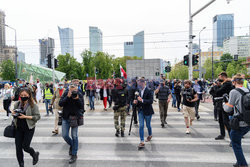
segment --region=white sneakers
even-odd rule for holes
[[[190,134],[190,129],[188,128],[187,127],[186,134]]]
[[[10,118],[7,116],[3,119],[6,120]]]

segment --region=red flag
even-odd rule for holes
[[[121,76],[125,78],[126,79],[127,79],[127,75],[125,71],[120,64],[120,68]]]

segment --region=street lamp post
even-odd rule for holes
[[[202,73],[201,60],[201,48],[200,35],[203,30],[207,28],[206,27],[202,27],[204,28],[199,32],[199,79],[203,78],[202,77]]]
[[[13,30],[14,30],[15,34],[15,49],[16,47],[15,54],[15,78],[17,79],[18,78],[17,73],[17,56],[18,58],[17,51],[17,40],[16,29],[6,24],[2,24],[5,26]]]
[[[192,15],[191,8],[191,0],[189,0],[189,80],[192,80],[193,76],[192,58],[193,41],[193,17],[200,13],[202,11],[214,2],[217,0],[212,0],[205,5],[193,14]]]

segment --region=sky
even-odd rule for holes
[[[17,30],[17,40],[18,50],[26,53],[26,63],[39,64],[39,44],[38,39],[50,37],[55,39],[55,55],[60,54],[60,45],[59,34],[57,26],[64,28],[69,27],[74,30],[74,47],[75,53],[74,57],[81,63],[81,54],[85,49],[89,49],[89,26],[96,26],[102,30],[103,34],[103,51],[120,58],[124,53],[123,42],[133,40],[133,35],[140,31],[144,30],[145,34],[145,59],[160,58],[169,61],[173,64],[178,60],[182,60],[184,55],[188,54],[188,49],[185,47],[188,43],[189,0],[128,0],[124,1],[118,0],[47,0],[40,1],[32,0],[0,0],[0,10],[4,11],[6,15],[6,23]],[[207,27],[201,34],[201,48],[204,52],[209,48],[211,44],[203,42],[211,42],[213,35],[212,18],[218,14],[234,14],[235,22],[234,24],[236,36],[249,34],[250,18],[250,0],[232,0],[228,5],[226,0],[218,0],[203,11],[194,17],[193,26],[194,31],[193,35],[197,35],[193,41],[197,44],[199,39],[198,34],[203,27]],[[211,0],[192,0],[192,13],[193,13]],[[14,45],[14,32],[6,27],[6,41],[8,45]]]

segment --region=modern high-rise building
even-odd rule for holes
[[[97,53],[98,51],[102,52],[103,50],[103,35],[101,30],[99,29],[97,28],[99,27],[94,27],[90,26],[89,29],[89,35],[90,47],[90,51],[93,53]]]
[[[70,28],[60,28],[58,25],[59,37],[60,35],[61,50],[61,54],[66,55],[64,54],[68,53],[72,56],[74,56],[74,43],[73,30]]]
[[[234,15],[232,14],[223,14],[221,15],[216,15],[213,19],[213,42],[215,42],[217,47],[223,47],[223,41],[228,38],[232,36],[234,36]]]
[[[48,55],[51,54],[53,55],[54,54],[54,50],[55,46],[54,39],[50,38],[46,39],[39,39],[40,49],[40,65],[46,67],[47,67],[48,63]]]
[[[5,35],[5,14],[4,12],[0,10],[0,54],[3,54],[3,48],[4,48],[6,44],[4,43],[6,42]]]
[[[124,42],[124,56],[126,56],[133,57],[134,55],[134,46],[133,42]]]
[[[240,57],[245,57],[245,58],[249,56],[250,45],[249,40],[250,40],[249,36],[234,36],[236,37],[231,37],[225,40],[224,39],[223,46],[223,52],[231,54],[231,56],[238,55]]]
[[[134,52],[134,56],[141,57],[143,60],[144,58],[144,31],[142,31],[133,36]]]
[[[18,51],[17,54],[18,55],[17,60],[19,62],[24,62],[25,64],[25,53]]]

